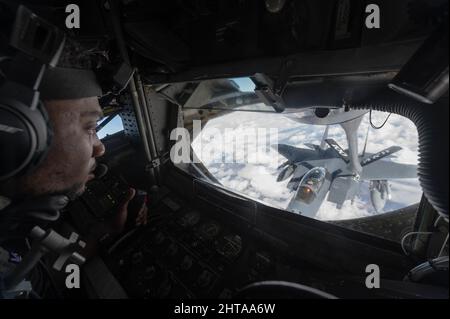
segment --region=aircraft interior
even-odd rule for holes
[[[61,219],[50,226],[65,237],[74,232],[83,238],[95,224],[111,218],[130,186],[140,191],[130,205],[148,205],[148,223],[137,227],[128,223],[125,232],[103,247],[100,253],[82,266],[82,291],[63,291],[64,297],[113,299],[220,298],[300,299],[305,298],[379,299],[448,298],[448,1],[374,1],[381,9],[381,29],[365,28],[366,1],[341,0],[231,1],[112,1],[80,1],[82,28],[70,31],[75,38],[86,45],[98,42],[101,52],[105,43],[114,48],[109,51],[111,60],[127,64],[134,72],[125,80],[127,87],[105,98],[102,102],[104,117],[98,128],[99,132],[114,118],[119,119],[124,129],[101,138],[107,152],[97,161],[108,170],[88,183],[85,193],[61,211]],[[192,119],[198,119],[204,125],[213,119],[232,113],[245,104],[245,97],[253,104],[260,103],[268,113],[296,113],[309,110],[317,121],[331,119],[333,114],[376,111],[401,115],[413,121],[418,130],[419,158],[417,167],[422,196],[420,202],[393,211],[362,218],[324,222],[253,199],[222,185],[202,163],[173,164],[170,152],[176,142],[171,136],[172,129],[185,128],[192,135]],[[237,91],[225,80],[248,77],[256,87],[245,96],[232,95]],[[29,1],[30,7],[49,20],[59,7],[50,1]],[[374,264],[380,268],[380,289],[367,289],[367,267]],[[343,151],[345,164],[352,162],[349,139],[349,149]]]

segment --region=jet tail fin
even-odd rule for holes
[[[349,158],[347,152],[333,139],[325,139],[325,142],[337,153],[339,157],[347,163],[349,163]]]
[[[396,152],[400,151],[402,148],[398,146],[392,146],[390,147],[385,149],[381,151],[371,155],[365,158],[360,162],[361,166],[365,166],[370,164],[383,158],[391,155]]]

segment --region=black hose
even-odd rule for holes
[[[443,98],[433,105],[420,103],[386,88],[379,91],[368,98],[353,96],[351,100],[347,102],[347,106],[353,109],[370,109],[374,110],[394,113],[408,118],[416,125],[419,140],[418,143],[418,175],[420,184],[425,195],[428,200],[437,211],[443,215],[448,216],[449,177],[448,173],[449,165],[449,113],[448,96]]]

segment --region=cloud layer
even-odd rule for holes
[[[305,143],[319,144],[326,126],[316,126],[297,123],[281,114],[245,112],[234,112],[209,121],[203,129],[201,134],[193,141],[192,146],[196,154],[210,172],[226,187],[272,206],[285,209],[294,193],[287,189],[288,180],[281,182],[275,181],[279,173],[277,167],[286,160],[268,145],[268,139],[258,139],[258,128],[278,129],[278,142],[306,149]],[[400,163],[417,164],[417,153],[418,141],[417,130],[411,121],[396,114],[392,114],[385,126],[378,130],[370,129],[367,152],[374,153],[393,145],[400,145],[403,149],[391,156],[390,160]],[[368,183],[364,182],[361,186],[359,193],[353,202],[347,201],[341,210],[337,209],[333,203],[324,201],[314,218],[321,220],[341,220],[368,216],[376,214],[370,202]],[[385,212],[401,208],[419,202],[421,195],[421,190],[417,179],[390,180],[392,199],[386,203]],[[225,137],[222,142],[210,137],[215,129],[224,134],[226,129],[237,131],[246,129],[245,140],[240,140],[233,152],[233,148],[227,147],[223,150],[222,143],[228,144],[232,142]],[[236,163],[220,163],[219,158],[233,159],[258,151],[260,162],[254,162],[250,164]],[[329,137],[334,139],[345,149],[347,145],[344,131],[338,124],[329,127]],[[359,150],[362,150],[369,124],[369,118],[366,114],[358,133]],[[381,125],[388,114],[381,112],[373,112],[372,119],[375,126]],[[257,144],[247,142],[252,139],[256,139]],[[248,136],[253,131],[254,136]]]

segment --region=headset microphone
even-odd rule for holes
[[[106,174],[108,171],[108,166],[104,164],[97,164],[97,165],[94,171],[95,178],[99,179],[106,175]]]

